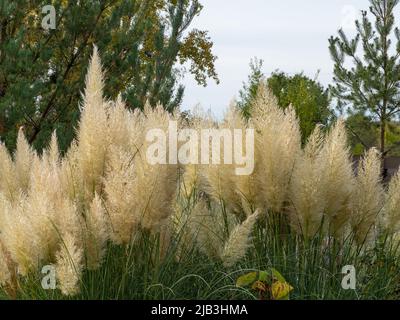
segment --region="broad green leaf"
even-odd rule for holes
[[[267,282],[269,280],[270,276],[270,274],[268,272],[264,271],[259,271],[259,276],[258,280],[265,282]]]
[[[237,279],[236,286],[239,287],[244,287],[252,285],[258,278],[258,272],[254,271],[256,272],[251,272],[241,276]]]

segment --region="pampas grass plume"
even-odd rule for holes
[[[80,290],[80,285],[81,275],[83,267],[83,252],[82,248],[78,247],[75,237],[69,233],[66,233],[63,237],[63,241],[57,254],[56,259],[56,274],[59,281],[59,287],[61,291],[64,295],[71,296],[76,295]]]
[[[254,226],[257,220],[259,215],[259,211],[255,211],[252,215],[248,216],[246,220],[242,223],[237,225],[232,231],[223,249],[221,256],[224,266],[229,267],[233,266],[236,263],[242,258],[244,257],[250,245],[251,238],[250,236]]]

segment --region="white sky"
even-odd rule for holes
[[[191,75],[186,75],[183,82],[186,87],[182,109],[190,109],[199,102],[204,109],[210,109],[217,117],[221,117],[225,109],[241,88],[250,71],[249,64],[251,57],[257,57],[264,60],[263,71],[268,75],[273,71],[277,69],[291,74],[303,71],[307,75],[313,78],[320,69],[318,80],[326,86],[331,81],[333,67],[328,48],[328,38],[332,35],[336,35],[341,25],[346,32],[351,34],[354,29],[354,19],[359,17],[361,9],[366,10],[369,6],[368,0],[218,0],[200,0],[204,7],[200,16],[193,22],[193,26],[203,30],[208,30],[211,38],[214,43],[214,52],[218,57],[216,67],[220,80],[219,86],[211,80],[206,88],[198,86]]]

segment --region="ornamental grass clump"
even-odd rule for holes
[[[381,226],[389,235],[398,234],[400,231],[400,191],[399,193],[400,187],[400,171],[399,170],[395,176],[392,179],[389,184],[388,191],[385,197],[383,212],[382,213]]]
[[[74,295],[80,292],[82,274],[87,270],[96,270],[101,268],[109,241],[118,244],[131,245],[135,236],[143,230],[156,234],[168,224],[173,211],[173,203],[178,179],[176,166],[151,165],[147,162],[144,132],[150,128],[160,127],[165,128],[173,117],[160,106],[154,109],[147,106],[144,112],[132,112],[126,109],[120,97],[114,102],[103,99],[103,75],[98,52],[95,47],[86,79],[81,116],[75,140],[63,158],[59,154],[55,132],[48,149],[40,156],[27,144],[22,128],[19,133],[15,155],[11,156],[4,146],[0,145],[1,180],[0,185],[0,252],[1,256],[0,273],[1,285],[11,284],[11,275],[14,271],[21,277],[37,272],[42,266],[51,264],[55,266],[60,289],[64,295]]]
[[[324,290],[326,285],[345,263],[364,261],[372,255],[368,248],[385,248],[387,235],[397,239],[400,229],[400,173],[394,177],[386,190],[380,178],[380,156],[374,148],[365,153],[355,171],[349,149],[344,120],[338,120],[328,128],[317,127],[302,147],[299,123],[293,108],[282,109],[266,86],[261,85],[252,106],[251,119],[244,119],[234,102],[221,122],[199,112],[185,119],[180,112],[169,113],[161,105],[150,106],[147,102],[142,110],[129,110],[120,96],[113,102],[103,96],[104,77],[98,51],[95,47],[87,74],[79,124],[76,129],[76,138],[64,155],[60,154],[55,131],[47,148],[40,154],[32,149],[25,137],[23,127],[19,131],[16,148],[12,155],[0,142],[0,291],[11,297],[34,297],[32,292],[49,297],[49,293],[41,288],[37,278],[44,266],[54,266],[59,292],[64,296],[106,298],[141,298],[156,297],[187,298],[178,288],[192,297],[222,297],[222,292],[230,291],[229,298],[249,297],[230,289],[236,273],[245,269],[268,270],[278,264],[289,276],[295,295],[303,289]],[[149,153],[160,159],[176,159],[171,148],[155,153],[153,142],[148,136],[149,132],[162,132],[169,136],[170,130],[183,128],[193,130],[212,129],[231,137],[241,131],[242,136],[232,142],[244,154],[249,151],[246,130],[254,130],[254,169],[246,175],[237,175],[237,163],[226,161],[230,156],[225,149],[228,144],[221,138],[219,163],[213,163],[210,153],[210,164],[202,163],[200,152],[196,163],[149,161]],[[381,272],[371,264],[360,271],[369,282],[368,271]],[[204,146],[212,151],[211,140]],[[315,275],[315,284],[308,279]],[[184,143],[178,139],[177,147]]]
[[[303,235],[308,238],[312,238],[319,232],[322,227],[324,211],[326,206],[325,190],[324,187],[326,186],[323,182],[323,160],[321,155],[324,138],[320,128],[318,125],[310,136],[304,149],[298,153],[293,170],[289,192],[289,197],[290,201],[289,210],[291,224],[296,232]]]

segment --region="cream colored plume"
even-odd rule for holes
[[[8,260],[0,242],[0,288],[8,284],[11,280],[11,274],[7,261]]]
[[[139,151],[132,150],[134,156],[136,179],[136,188],[135,194],[137,198],[135,213],[138,220],[143,228],[151,230],[158,230],[173,213],[173,203],[178,185],[178,168],[177,164],[151,164],[147,156],[147,152],[151,143],[145,138],[142,146]],[[152,129],[159,129],[168,134],[169,132],[169,121],[177,120],[159,105],[153,108],[146,104],[144,112],[145,119],[144,126],[144,131],[147,132]],[[166,156],[168,161],[170,155],[167,150]]]
[[[107,119],[106,104],[103,99],[103,75],[99,55],[96,47],[94,47],[93,54],[90,63],[86,80],[86,87],[84,95],[84,103],[82,109],[81,118],[77,135],[78,145],[77,147],[79,178],[82,185],[82,196],[84,200],[91,201],[95,192],[101,192],[101,177],[104,175],[108,145]]]
[[[139,222],[137,212],[137,196],[136,191],[138,187],[134,165],[134,159],[132,154],[125,151],[120,148],[114,147],[111,150],[106,175],[104,182],[104,189],[106,200],[105,205],[110,218],[111,228],[111,240],[117,244],[129,243],[133,234],[134,230],[137,226]]]
[[[208,206],[205,200],[200,200],[195,206],[192,211],[187,224],[187,227],[200,252],[201,252],[211,258],[216,258],[220,256],[223,247],[224,239],[224,227],[222,224],[222,217],[217,210],[209,210]]]
[[[364,156],[359,165],[357,176],[357,182],[355,190],[352,197],[352,204],[351,227],[357,242],[362,244],[369,239],[369,236],[373,234],[379,214],[382,214],[383,198],[384,193],[381,183],[381,167],[380,156],[375,148],[371,148]]]
[[[294,109],[290,106],[284,110],[279,107],[275,98],[268,88],[263,84],[259,87],[257,97],[254,102],[252,107],[253,121],[256,132],[255,161],[255,168],[254,173],[257,181],[258,201],[257,207],[270,209],[276,212],[280,212],[284,203],[287,199],[289,183],[297,155],[300,151],[301,141],[301,137],[299,125]]]
[[[20,192],[26,193],[29,187],[30,179],[30,172],[33,159],[37,157],[36,153],[32,150],[27,141],[23,132],[23,129],[21,128],[18,133],[17,143],[16,150],[14,157],[15,163],[15,172]]]
[[[56,258],[56,272],[57,278],[59,282],[59,287],[61,291],[64,295],[71,296],[76,295],[80,290],[80,285],[81,277],[83,266],[83,252],[82,248],[78,247],[77,242],[74,236],[68,233],[63,236],[62,244],[60,245],[60,249],[57,253]]]
[[[97,193],[94,198],[86,215],[86,227],[87,229],[85,234],[86,236],[85,243],[87,267],[90,270],[94,270],[100,267],[104,257],[106,248],[107,241],[109,237],[109,228],[107,219],[105,211],[102,204],[102,200],[100,198]]]
[[[397,171],[396,175],[391,179],[389,186],[388,191],[385,197],[385,205],[383,211],[383,226],[384,230],[390,234],[392,234],[400,232],[400,171]]]
[[[0,193],[3,193],[4,197],[10,201],[16,200],[18,193],[18,182],[15,171],[15,167],[11,157],[5,145],[0,141]]]
[[[323,167],[321,179],[324,184],[322,188],[326,191],[324,196],[325,202],[325,209],[326,221],[328,225],[330,233],[334,236],[339,237],[343,236],[345,230],[350,218],[350,203],[355,182],[352,163],[349,149],[347,141],[347,135],[344,120],[338,120],[328,134],[321,152],[321,164]]]
[[[256,202],[256,191],[258,187],[254,173],[247,175],[237,175],[235,169],[239,166],[235,162],[235,148],[241,148],[240,152],[249,154],[250,150],[245,150],[246,146],[246,129],[253,128],[243,118],[236,105],[232,103],[228,111],[225,115],[223,123],[217,126],[213,125],[212,129],[225,130],[230,134],[232,141],[228,145],[233,146],[232,153],[232,159],[225,159],[224,151],[228,150],[225,146],[225,140],[221,138],[220,151],[220,164],[213,164],[200,166],[200,175],[203,177],[201,187],[217,202],[223,202],[228,211],[233,213],[240,214],[243,212],[243,204],[247,206],[254,207]],[[234,140],[235,130],[241,130],[242,138],[240,142]],[[189,168],[188,173],[192,172]]]
[[[223,250],[221,256],[224,266],[229,267],[233,266],[236,263],[242,258],[244,257],[249,247],[250,247],[251,235],[254,226],[257,221],[259,215],[259,211],[257,211],[252,214],[242,223],[236,226],[232,231],[227,241],[226,242]]]
[[[310,137],[304,150],[298,154],[291,179],[290,188],[290,215],[291,223],[297,232],[301,234],[305,237],[311,238],[322,228],[323,215],[326,204],[325,197],[325,185],[323,181],[323,159],[321,159],[321,153],[323,142],[323,136],[319,127],[316,128]]]

